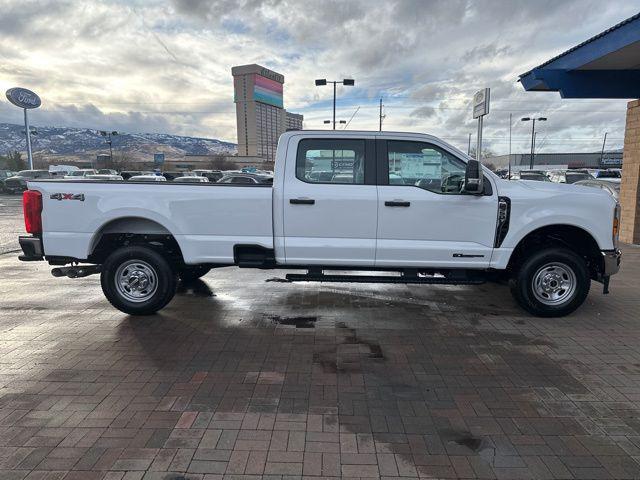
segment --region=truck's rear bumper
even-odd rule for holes
[[[44,253],[42,243],[42,239],[38,237],[30,236],[19,236],[19,242],[20,246],[24,254],[19,256],[19,260],[24,261],[35,261],[44,260]]]
[[[621,252],[618,248],[613,250],[605,250],[601,251],[603,258],[603,277],[607,277],[617,273],[619,271],[621,259]]]

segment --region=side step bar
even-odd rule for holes
[[[286,279],[292,282],[331,282],[340,283],[344,282],[349,283],[380,283],[403,284],[425,284],[448,285],[475,285],[485,283],[485,278],[481,276],[456,275],[447,277],[424,276],[412,275],[390,276],[358,275],[343,275],[325,274],[312,271],[306,274],[287,274]]]

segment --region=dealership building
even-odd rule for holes
[[[234,101],[236,105],[236,111],[238,142],[238,157],[252,157],[259,161],[274,162],[278,138],[288,129],[302,129],[303,115],[286,112],[283,101],[283,94],[284,76],[278,73],[256,64],[232,67],[232,72],[234,84]]]
[[[621,168],[623,159],[623,151],[612,151],[610,152],[579,152],[557,153],[536,153],[534,156],[533,168],[546,170],[568,168]],[[487,164],[492,164],[497,168],[506,168],[510,165],[515,172],[524,169],[529,169],[531,164],[531,153],[521,154],[502,155],[484,158],[483,162]]]

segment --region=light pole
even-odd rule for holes
[[[530,118],[532,117],[524,117],[520,120],[524,122],[528,121],[532,121],[531,147],[530,166],[530,170],[532,170],[534,165],[534,160],[535,138],[535,124],[536,120],[539,121],[547,121],[547,117]]]
[[[324,86],[329,83],[333,83],[333,128],[335,131],[336,123],[335,117],[336,113],[336,88],[337,84],[342,84],[345,86],[354,86],[355,84],[354,79],[344,79],[341,81],[329,81],[325,79],[315,79],[315,86]]]
[[[112,132],[104,131],[99,131],[100,135],[104,136],[102,137],[107,137],[107,140],[105,140],[105,143],[109,144],[110,154],[110,161],[111,165],[113,165],[113,161],[112,142],[112,136],[117,136],[119,133],[116,131],[110,131]]]
[[[326,124],[330,124],[333,122],[330,120],[324,120],[323,123]],[[344,120],[339,120],[338,123],[341,124],[345,124],[345,126],[347,122]],[[334,124],[335,124],[335,119],[334,122],[333,120]],[[335,127],[334,128],[335,130]]]

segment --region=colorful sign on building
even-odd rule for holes
[[[283,84],[255,73],[254,78],[254,99],[255,101],[271,105],[279,108],[283,108]]]

